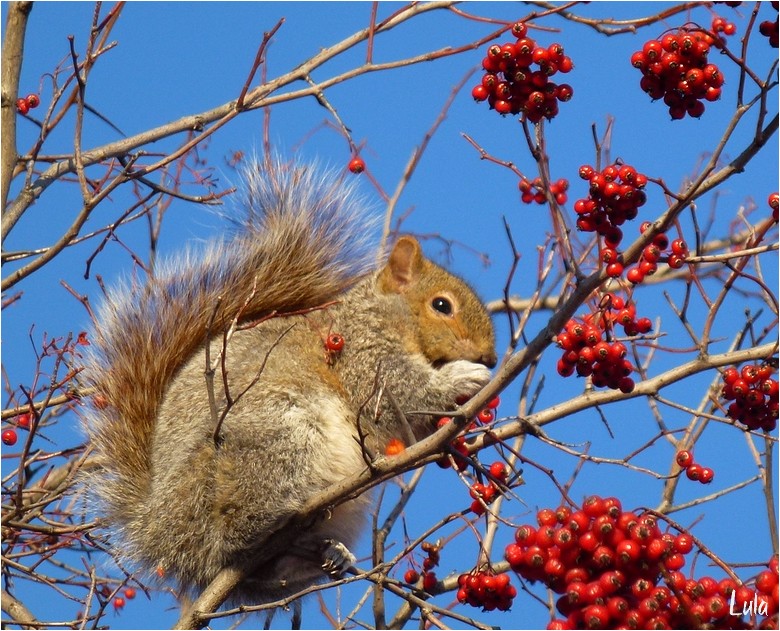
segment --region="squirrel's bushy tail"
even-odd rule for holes
[[[375,254],[370,241],[375,223],[356,196],[353,187],[344,183],[339,174],[276,160],[265,170],[255,164],[245,169],[242,201],[232,234],[204,248],[160,266],[145,282],[125,283],[109,292],[96,322],[85,372],[87,381],[96,388],[95,405],[86,413],[85,426],[99,460],[90,484],[101,502],[100,510],[115,529],[141,518],[151,482],[150,450],[159,406],[173,375],[210,337],[219,336],[235,318],[246,322],[276,312],[283,313],[316,307],[333,300],[374,267]]]

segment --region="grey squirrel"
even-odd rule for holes
[[[425,258],[415,238],[399,237],[383,266],[375,271],[375,255],[365,237],[370,218],[354,191],[336,176],[305,165],[277,162],[262,168],[256,163],[247,169],[242,213],[231,234],[211,244],[204,252],[182,257],[160,267],[144,282],[125,283],[109,292],[96,320],[85,374],[97,393],[84,423],[98,462],[89,481],[103,517],[114,533],[116,554],[148,572],[159,568],[183,590],[201,590],[225,567],[241,567],[247,576],[233,596],[244,603],[261,603],[289,595],[355,562],[348,548],[354,545],[370,507],[366,495],[344,502],[304,532],[284,554],[256,567],[252,560],[265,540],[319,491],[366,468],[366,457],[381,453],[390,439],[419,440],[435,431],[435,418],[411,412],[454,409],[457,397],[470,396],[486,384],[496,360],[493,326],[483,304],[464,282]],[[340,350],[327,347],[334,334],[344,347]]]

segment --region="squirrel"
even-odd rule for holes
[[[472,396],[487,383],[496,360],[493,324],[485,308],[467,283],[425,258],[417,239],[400,236],[380,268],[367,236],[372,219],[350,183],[315,166],[278,160],[246,167],[243,199],[232,232],[205,247],[158,266],[144,281],[125,282],[108,291],[96,318],[85,373],[96,394],[83,422],[97,461],[87,480],[120,559],[173,580],[184,593],[203,589],[226,567],[240,568],[245,576],[231,598],[244,603],[266,603],[294,593],[330,575],[337,576],[356,561],[351,552],[370,508],[368,493],[346,501],[298,534],[288,550],[258,565],[251,560],[262,552],[263,542],[321,490],[367,468],[367,458],[381,454],[390,440],[398,437],[407,445],[436,431],[436,420],[429,412],[455,409],[458,398]]]

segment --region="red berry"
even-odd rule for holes
[[[25,99],[30,109],[36,108],[40,103],[40,99],[37,94],[29,94]]]
[[[680,450],[676,455],[676,462],[681,468],[686,469],[694,462],[693,454],[688,450]]]
[[[482,408],[477,415],[477,420],[482,424],[487,424],[491,423],[494,419],[495,415],[492,409],[488,408]]]
[[[118,596],[113,599],[113,606],[115,610],[119,610],[125,606],[125,599],[122,597]]]
[[[349,162],[348,167],[349,171],[354,174],[358,174],[362,173],[365,169],[365,163],[363,159],[358,156],[356,156]]]
[[[755,583],[756,589],[760,592],[769,594],[778,584],[778,575],[770,570],[764,570],[757,576]]]
[[[640,284],[644,279],[644,275],[639,267],[633,267],[629,269],[626,275],[626,279],[633,284]]]
[[[686,243],[683,239],[676,239],[671,242],[671,249],[673,254],[680,256],[684,256],[688,254],[688,247]]]
[[[497,461],[492,463],[489,469],[491,476],[499,480],[505,480],[507,477],[507,468],[504,462]]]
[[[29,105],[26,99],[22,98],[18,98],[16,104],[17,112],[25,116],[29,111]]]
[[[698,481],[701,479],[703,468],[700,464],[693,462],[686,470],[686,475],[690,480],[694,481]]]
[[[337,353],[341,351],[345,345],[345,341],[343,336],[337,333],[332,333],[328,335],[325,345],[327,349],[332,352]]]
[[[537,521],[540,526],[553,526],[557,524],[557,517],[554,511],[550,509],[545,508],[538,511],[537,516]]]
[[[419,573],[415,569],[409,568],[411,569],[407,569],[404,575],[404,581],[409,584],[415,584],[419,579]]]
[[[741,369],[740,374],[741,378],[749,384],[751,385],[756,383],[759,379],[758,366],[753,364],[747,364]]]
[[[132,587],[128,587],[124,590],[124,594],[127,599],[134,599],[136,595],[136,589]]]
[[[1,436],[2,442],[6,445],[10,446],[14,445],[17,441],[18,437],[16,431],[10,428],[3,431]]]
[[[476,85],[472,90],[472,96],[476,101],[481,102],[487,100],[490,95],[489,89],[482,85]]]
[[[515,541],[522,546],[530,546],[534,544],[536,540],[537,531],[532,525],[522,525],[515,531]]]
[[[567,102],[572,98],[573,94],[573,88],[568,84],[560,84],[556,89],[556,97],[559,101],[563,102]]]
[[[668,266],[673,269],[679,269],[683,266],[685,262],[685,258],[677,255],[670,255],[667,261]]]
[[[512,33],[516,38],[521,39],[525,37],[527,33],[527,25],[523,22],[517,22],[512,25],[511,30]]]
[[[648,317],[644,317],[638,319],[635,324],[636,329],[638,333],[644,334],[650,332],[652,328],[652,322]]]
[[[708,484],[713,481],[714,476],[714,470],[708,467],[703,467],[700,476],[699,481],[703,484]]]
[[[29,429],[31,422],[32,416],[30,413],[26,413],[20,415],[16,417],[16,423],[17,427],[25,429]]]
[[[503,115],[511,113],[512,109],[512,105],[509,101],[502,99],[497,99],[493,105],[494,109],[499,113]]]
[[[738,379],[740,378],[740,373],[735,367],[730,367],[723,371],[722,376],[724,383],[731,385]]]
[[[661,42],[654,40],[650,40],[644,44],[642,51],[646,60],[652,62],[661,57],[663,52],[663,48]]]
[[[610,619],[610,614],[608,608],[602,605],[590,605],[583,610],[582,615],[586,628],[593,629],[604,629],[608,627]]]

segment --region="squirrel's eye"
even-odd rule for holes
[[[431,307],[432,305],[433,309],[445,315],[451,315],[453,310],[452,303],[447,299],[443,297],[437,297],[432,300]]]

